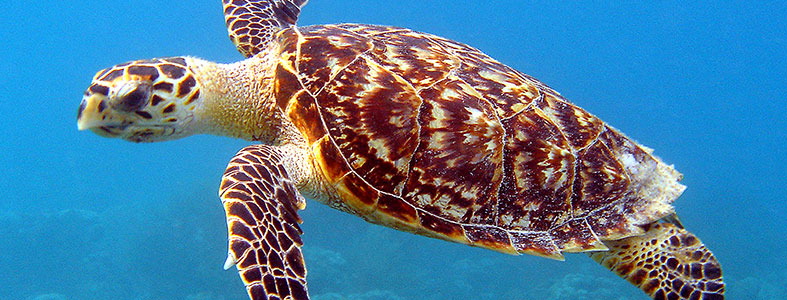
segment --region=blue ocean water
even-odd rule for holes
[[[216,191],[228,160],[247,142],[212,136],[197,136],[165,143],[133,144],[76,131],[76,108],[95,71],[127,60],[187,54],[224,63],[242,59],[226,36],[220,1],[42,1],[6,1],[0,15],[0,98],[0,150],[0,299],[244,299],[245,292],[235,272],[221,270],[226,254],[226,232],[223,213]],[[723,265],[729,299],[787,299],[787,276],[785,170],[787,78],[787,4],[782,1],[728,1],[709,3],[662,1],[651,3],[528,1],[334,1],[312,0],[301,15],[299,25],[350,22],[396,25],[436,34],[473,45],[504,63],[542,80],[576,103],[650,148],[684,174],[688,189],[675,204],[685,225],[711,248]],[[372,225],[313,202],[302,213],[310,292],[317,299],[647,299],[645,295],[579,253],[559,262],[528,256],[516,257],[415,236]]]

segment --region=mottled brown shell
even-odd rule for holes
[[[304,135],[327,182],[339,195],[328,203],[373,222],[416,233],[510,253],[531,253],[560,259],[560,252],[606,249],[601,241],[642,234],[639,225],[650,223],[672,211],[670,204],[684,189],[676,183],[680,175],[627,137],[567,100],[537,80],[497,62],[474,48],[435,36],[392,27],[346,24],[286,29],[279,34],[280,60],[276,73],[276,102]]]

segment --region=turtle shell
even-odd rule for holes
[[[681,194],[680,174],[624,135],[572,103],[541,82],[500,63],[472,47],[432,35],[399,28],[366,25],[344,24],[286,29],[278,34],[280,53],[275,86],[276,102],[310,144],[316,163],[333,195],[322,201],[372,222],[411,232],[509,253],[528,253],[561,259],[561,252],[607,249],[602,242],[643,233],[639,225],[649,223],[673,211],[669,203]]]

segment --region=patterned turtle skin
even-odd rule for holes
[[[307,1],[223,1],[229,37],[248,59],[234,64],[221,65],[190,57],[139,60],[97,72],[79,108],[78,128],[137,142],[163,141],[205,132],[261,142],[240,151],[232,160],[222,179],[220,194],[227,215],[229,246],[226,268],[236,265],[252,299],[308,299],[298,210],[306,208],[305,196],[374,223],[413,233],[512,254],[526,253],[562,260],[564,252],[588,252],[592,258],[633,283],[655,299],[724,299],[721,267],[709,250],[680,224],[670,204],[684,191],[680,174],[645,148],[569,101],[540,81],[513,69],[464,44],[403,28],[356,24],[294,27],[298,14]]]

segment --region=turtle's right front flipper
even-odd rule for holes
[[[232,159],[223,176],[219,193],[226,213],[229,235],[229,251],[225,269],[236,266],[252,300],[279,299],[308,300],[305,266],[301,250],[302,241],[300,236],[302,232],[299,226],[301,221],[296,211],[305,207],[305,201],[289,177],[286,170],[280,163],[281,159],[275,147],[263,145],[254,145],[243,149]]]
[[[645,226],[645,235],[626,238],[615,241],[604,241],[610,251],[592,252],[588,253],[593,259],[640,288],[654,299],[699,300],[723,300],[725,289],[720,265],[710,250],[694,235],[681,227],[676,217],[672,219],[666,217],[665,222],[658,222]]]

